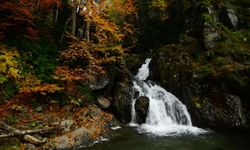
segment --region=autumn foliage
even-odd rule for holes
[[[1,16],[0,21],[1,22],[0,27],[0,32],[2,36],[0,37],[6,36],[7,33],[8,35],[10,34],[5,32],[12,29],[21,33],[27,33],[32,31],[34,27],[34,25],[32,21],[34,18],[33,14],[30,8],[32,8],[32,3],[31,3],[27,0],[13,1],[15,0],[6,0],[8,1],[1,2],[0,9]]]
[[[129,16],[135,16],[136,10],[132,0],[123,1],[119,0],[107,1],[101,1],[95,2],[90,0],[86,0],[83,4],[79,4],[79,15],[83,17],[84,22],[86,25],[84,30],[85,32],[85,39],[74,39],[71,44],[66,50],[62,51],[60,55],[60,59],[64,62],[64,66],[59,67],[56,69],[56,73],[70,80],[74,79],[77,80],[84,79],[89,79],[92,71],[101,73],[105,72],[105,66],[112,64],[119,63],[120,59],[129,48],[121,43],[124,40],[125,36],[129,37],[133,37],[134,31],[134,27],[127,18]],[[135,39],[132,38],[130,46],[131,48],[134,43]],[[74,66],[73,68],[70,66]]]
[[[0,91],[5,91],[12,81],[15,87],[15,92],[10,92],[14,97],[23,99],[27,96],[47,96],[54,93],[60,93],[71,99],[92,99],[82,95],[90,92],[77,91],[77,87],[76,83],[86,80],[93,80],[96,74],[100,75],[106,73],[110,67],[119,64],[124,54],[128,52],[134,47],[136,42],[135,31],[136,8],[133,0],[113,0],[109,1],[103,0],[98,1],[88,0],[83,1],[77,0],[70,1],[52,0],[8,0],[1,3],[0,8],[1,17],[0,20],[0,41],[14,43],[9,47],[5,46],[1,46],[0,61]],[[75,35],[68,32],[71,30],[77,32]],[[60,42],[53,34],[62,39]],[[48,44],[54,44],[50,48]],[[49,55],[53,53],[53,57]],[[79,35],[81,30],[81,37]]]
[[[19,71],[20,67],[18,62],[19,54],[16,49],[10,50],[8,50],[5,46],[1,45],[0,46],[0,79],[0,84],[1,84],[8,80],[18,80],[20,77]]]
[[[26,77],[24,77],[22,82],[20,84],[20,89],[19,93],[32,94],[30,95],[34,94],[38,94],[45,95],[49,93],[54,93],[62,90],[63,88],[57,86],[59,85],[55,84],[43,83],[34,76],[30,75],[26,75]]]
[[[1,1],[0,10],[1,15],[0,22],[0,40],[2,40],[7,37],[11,36],[12,39],[13,37],[12,32],[15,31],[15,35],[22,34],[29,35],[27,36],[31,39],[35,39],[39,36],[38,35],[35,23],[36,20],[39,20],[41,14],[35,13],[40,10],[38,9],[40,8],[45,12],[50,12],[52,7],[51,6],[52,4],[60,6],[60,0],[6,0],[2,2]]]

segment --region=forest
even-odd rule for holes
[[[250,125],[250,0],[244,0],[1,0],[0,5],[0,150],[73,149],[125,149],[131,146],[131,150],[156,149],[160,147],[151,147],[152,141],[162,142],[166,144],[162,148],[169,148],[179,149],[183,147],[190,149],[249,149],[249,142],[245,141],[249,137]],[[200,139],[207,139],[211,134],[211,141],[206,143]],[[233,134],[235,139],[223,138]],[[138,144],[130,142],[142,139]],[[160,138],[148,139],[144,136]],[[185,140],[193,144],[187,146]],[[173,144],[180,142],[178,147]],[[198,148],[199,144],[205,146]],[[232,145],[226,145],[231,141]]]

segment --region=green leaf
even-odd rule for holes
[[[36,127],[37,125],[36,121],[33,121],[29,123],[29,126],[32,127]]]

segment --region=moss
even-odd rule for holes
[[[200,99],[197,97],[193,97],[192,99],[195,107],[199,109],[201,108],[201,103],[202,103]]]
[[[204,65],[202,66],[201,66],[195,71],[195,75],[196,74],[198,79],[201,79],[212,78],[216,76],[216,70],[210,65]]]
[[[205,12],[202,16],[203,20],[208,23],[209,23],[213,26],[218,28],[219,24],[220,23],[216,22],[211,14],[206,14]]]

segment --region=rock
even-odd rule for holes
[[[74,121],[72,120],[65,120],[61,122],[60,125],[63,129],[65,131],[69,131],[71,127],[74,123]]]
[[[233,28],[234,27],[236,29],[238,25],[238,18],[234,9],[230,8],[228,8],[227,11],[228,17]]]
[[[43,111],[43,107],[41,106],[37,107],[35,110],[38,112],[42,112]]]
[[[89,105],[88,107],[83,109],[82,113],[79,114],[77,120],[82,123],[80,123],[80,126],[76,127],[76,126],[62,135],[49,139],[49,142],[43,146],[43,149],[58,149],[62,150],[71,149],[82,149],[83,147],[87,147],[93,145],[94,142],[99,140],[101,135],[102,136],[109,137],[109,135],[112,136],[111,134],[110,128],[114,126],[117,126],[118,124],[117,120],[110,114],[103,111],[101,109],[94,105]]]
[[[124,69],[124,71],[120,73],[119,81],[115,82],[117,83],[115,87],[114,96],[113,108],[114,112],[117,116],[122,122],[127,123],[131,121],[131,112],[132,94],[132,74],[127,70],[125,71]]]
[[[93,128],[88,129],[84,127],[82,127],[72,132],[70,132],[61,136],[57,137],[56,137],[50,141],[48,145],[45,146],[46,148],[51,149],[58,149],[62,150],[71,149],[76,149],[83,145],[85,145],[87,146],[91,141],[92,140],[91,137],[94,137],[95,131],[95,129]]]
[[[87,115],[93,118],[93,117],[98,116],[100,116],[102,112],[102,110],[95,105],[92,105],[88,106],[88,108]]]
[[[82,84],[89,87],[92,90],[99,90],[104,88],[108,85],[109,81],[109,79],[108,74],[101,74],[96,72],[92,72],[91,76],[94,78],[90,80],[85,80],[81,81]]]
[[[236,11],[233,8],[221,7],[219,12],[219,16],[222,23],[226,26],[230,28],[237,29],[239,23]]]
[[[37,147],[35,145],[28,143],[26,144],[25,145],[25,150],[37,150]]]
[[[140,93],[137,91],[135,91],[134,94],[133,99],[137,99],[138,98]]]
[[[211,5],[204,8],[207,12],[202,15],[205,16],[206,16],[204,20],[203,35],[204,40],[203,38],[204,45],[206,49],[210,49],[214,47],[219,40],[221,39],[221,35],[220,35],[218,30],[215,28],[214,24],[219,24],[219,20],[216,12],[213,6]]]
[[[220,34],[219,33],[210,23],[206,22],[204,24],[203,36],[204,38],[204,44],[206,48],[206,49],[210,49],[214,47],[216,44],[221,38]]]
[[[136,115],[136,119],[137,123],[141,124],[146,122],[146,119],[149,107],[149,98],[145,96],[141,96],[136,100],[135,107]]]
[[[241,128],[245,125],[246,121],[245,117],[242,111],[241,101],[239,97],[234,95],[225,94],[221,96],[214,96],[214,99],[207,99],[203,100],[203,102],[200,107],[200,112],[202,120],[205,126],[216,128],[226,129],[231,128],[236,128],[240,129]]]
[[[108,99],[104,97],[98,97],[97,100],[98,103],[101,108],[105,109],[109,108],[110,104],[110,103],[109,99]]]

